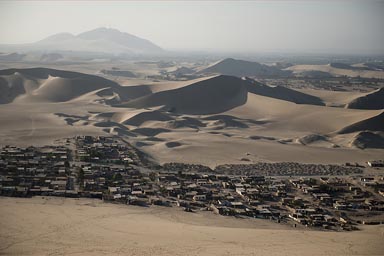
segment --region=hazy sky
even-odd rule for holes
[[[48,1],[0,1],[0,43],[30,43],[59,32],[69,32],[75,34],[102,26],[115,28],[148,39],[166,49],[204,50],[251,52],[273,51],[322,52],[337,52],[384,53],[384,1],[358,0],[352,1],[216,1],[209,2],[204,1],[119,1],[115,2],[91,1],[56,1],[52,2]]]

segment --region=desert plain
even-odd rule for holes
[[[99,200],[38,197],[25,199],[21,198],[0,198],[1,227],[0,234],[0,250],[2,255],[103,255],[107,254],[122,255],[267,255],[344,255],[382,255],[384,248],[382,241],[384,229],[382,226],[364,226],[359,232],[337,232],[315,231],[300,227],[286,226],[265,220],[248,220],[231,217],[218,216],[206,212],[192,213],[186,213],[176,207],[167,209],[160,207],[143,208],[105,203]]]

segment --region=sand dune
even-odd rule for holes
[[[384,133],[377,133],[366,131],[362,132],[360,132],[355,136],[351,142],[351,145],[358,148],[362,149],[371,148],[375,148],[384,149]]]
[[[26,100],[33,101],[66,102],[77,98],[89,93],[93,92],[100,97],[110,97],[103,101],[107,104],[116,104],[120,102],[133,99],[147,95],[152,93],[149,87],[144,85],[140,86],[122,86],[110,80],[97,76],[74,72],[43,68],[32,68],[28,69],[14,69],[0,70],[0,104],[9,103],[13,101],[19,96]]]
[[[25,93],[26,93],[26,90],[23,83],[24,81],[23,77],[17,74],[13,74],[11,75],[1,76],[0,79],[0,104],[4,104],[12,102],[16,97]]]
[[[4,93],[3,95],[8,95],[8,98],[2,97],[2,103],[7,103],[11,102],[18,96],[26,94],[27,97],[45,101],[60,102],[67,101],[78,97],[86,93],[108,87],[119,89],[120,86],[113,82],[100,77],[74,72],[65,71],[43,68],[32,68],[30,69],[14,69],[0,70],[0,75],[2,78],[1,87]],[[39,84],[32,91],[31,88],[27,89],[28,83],[32,83]]]
[[[183,117],[180,119],[174,120],[167,122],[167,123],[166,127],[169,128],[173,129],[184,128],[188,127],[189,128],[193,128],[206,127],[206,124],[204,123],[200,120],[196,118],[188,117]]]
[[[198,73],[211,73],[241,77],[246,76],[257,76],[261,77],[276,76],[289,76],[291,72],[287,71],[283,71],[277,68],[278,67],[264,65],[259,63],[241,60],[231,59],[233,58],[228,58],[213,64],[209,67],[199,71]]]
[[[173,120],[173,118],[166,114],[159,111],[146,111],[139,113],[124,121],[123,124],[127,125],[140,126],[144,123],[148,121],[168,121]]]
[[[298,142],[304,145],[305,145],[320,141],[327,141],[327,137],[324,136],[319,134],[311,134],[302,137],[298,139]]]
[[[152,137],[157,135],[161,133],[170,132],[172,132],[171,131],[167,129],[157,128],[138,128],[131,130],[134,133],[139,134],[144,136],[148,136]]]
[[[306,89],[295,89],[298,91],[302,92],[306,94],[312,95],[320,99],[326,106],[339,107],[344,107],[350,102],[355,99],[366,95],[366,93],[359,92],[355,91],[342,91],[320,90],[310,89],[304,88]]]
[[[285,87],[279,86],[273,87],[262,84],[253,80],[249,80],[250,82],[247,87],[248,91],[252,93],[277,99],[285,100],[299,104],[324,105],[324,104],[320,98],[291,89]]]
[[[7,144],[11,142],[20,145],[50,144],[56,139],[83,134],[111,134],[124,137],[160,163],[175,161],[206,164],[210,166],[226,163],[241,163],[245,157],[251,162],[264,161],[293,161],[319,163],[342,163],[348,161],[364,161],[377,158],[383,154],[379,150],[370,148],[371,144],[366,144],[364,151],[360,149],[353,142],[355,133],[366,130],[377,131],[382,130],[382,110],[362,110],[328,107],[322,105],[343,105],[365,94],[361,93],[328,92],[309,90],[296,91],[282,87],[271,87],[246,78],[240,78],[223,75],[196,79],[188,81],[150,82],[136,80],[129,82],[119,81],[130,85],[124,86],[100,77],[73,72],[39,68],[39,69],[0,70],[0,84],[2,89],[13,88],[16,93],[0,94],[2,105],[0,111],[0,116],[3,122],[0,131],[3,135],[0,143]],[[332,148],[334,144],[340,148]]]
[[[291,102],[280,100],[249,93],[247,103],[229,111],[226,114],[235,116],[239,118],[256,120],[266,122],[265,127],[266,132],[270,133],[273,137],[277,136],[272,133],[281,135],[281,137],[303,136],[312,133],[327,134],[344,128],[346,124],[351,124],[376,115],[381,112],[375,110],[369,110],[363,111],[340,108],[326,107],[322,106],[295,104]]]
[[[81,78],[70,78],[53,77],[49,77],[40,87],[30,95],[36,97],[40,100],[45,100],[53,102],[63,102],[71,100],[76,98],[82,95],[92,91],[104,88],[105,84],[95,84],[91,83],[85,79]]]
[[[371,131],[384,131],[384,112],[382,112],[382,113],[376,116],[360,121],[345,127],[338,131],[339,134],[351,133],[355,132],[368,130]]]
[[[216,75],[214,75],[212,76],[202,77],[191,80],[181,81],[172,81],[160,82],[149,84],[148,83],[148,87],[151,91],[153,93],[181,88],[201,81],[207,80],[207,79],[216,77]]]
[[[246,103],[247,99],[247,92],[263,96],[289,101],[300,104],[324,105],[320,98],[290,89],[282,87],[271,87],[257,82],[251,79],[242,79],[231,76],[222,75],[193,83],[176,89],[163,91],[146,96],[126,103],[118,106],[138,108],[146,108],[158,106],[162,106],[162,110],[176,113],[200,115],[205,114],[214,114],[221,113]]]
[[[219,126],[221,128],[226,128],[230,127],[237,128],[248,128],[249,126],[242,120],[233,116],[227,115],[215,115],[213,116],[206,117],[202,120],[209,120],[214,121],[209,125],[211,126],[215,126],[215,127]]]
[[[346,107],[348,108],[357,109],[384,109],[384,88],[380,88],[382,89],[375,90],[375,91],[365,95],[357,98],[348,103]]]
[[[197,115],[202,114],[211,114],[220,113],[245,103],[247,98],[247,93],[245,85],[247,82],[235,77],[225,76],[218,76],[216,77],[205,80],[181,88],[155,93],[129,102],[120,106],[138,108],[145,108],[159,106],[163,106],[161,110],[176,113],[189,114],[193,114]]]

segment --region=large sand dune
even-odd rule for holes
[[[148,86],[122,86],[112,81],[101,77],[75,72],[66,71],[44,68],[31,68],[29,69],[12,69],[0,70],[0,103],[10,103],[18,97],[23,96],[22,98],[26,100],[38,101],[63,102],[75,99],[89,93],[94,92],[99,97],[116,95],[115,100],[108,103],[115,104],[123,100],[128,100],[147,95],[152,93]]]
[[[246,76],[271,77],[272,76],[289,76],[291,72],[287,71],[283,71],[276,67],[264,65],[259,63],[229,58],[227,58],[216,63],[206,68],[199,71],[198,73],[211,73],[241,77]]]
[[[171,90],[161,91],[126,103],[120,106],[139,108],[146,108],[159,106],[163,106],[163,110],[177,113],[192,114],[214,114],[223,112],[229,110],[246,103],[248,92],[259,95],[288,101],[300,104],[325,105],[320,98],[280,86],[276,87],[272,87],[262,84],[251,79],[244,78],[240,79],[232,76],[221,75],[203,80],[198,80],[197,82]]]
[[[290,89],[285,87],[279,86],[274,87],[268,86],[258,82],[251,80],[251,84],[247,86],[249,92],[263,96],[284,100],[300,104],[323,105],[325,105],[320,98]]]
[[[345,127],[338,132],[338,133],[342,134],[368,130],[371,131],[384,131],[384,112],[382,112],[382,113],[376,116],[360,121]]]
[[[248,82],[235,77],[225,76],[219,76],[205,80],[177,89],[160,92],[131,101],[123,105],[124,107],[144,108],[160,106],[163,106],[163,110],[171,112],[189,114],[211,114],[220,113],[245,103],[247,99],[247,90],[245,86]]]

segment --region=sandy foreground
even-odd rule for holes
[[[122,205],[108,204],[98,200],[53,198],[43,198],[39,197],[28,199],[0,197],[0,255],[383,255],[384,249],[384,226],[364,226],[362,231],[352,232],[333,232],[311,231],[304,229],[297,229],[263,220],[242,220],[229,217],[217,216],[211,213],[186,213],[177,208],[164,208],[158,207],[142,208]]]

